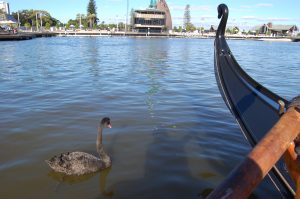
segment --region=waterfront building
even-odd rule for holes
[[[0,1],[0,10],[3,12],[0,14],[5,14],[10,15],[9,3],[8,5],[8,3],[4,1]]]
[[[218,28],[219,27],[215,25],[211,25],[211,26],[208,32],[212,33],[216,33],[216,32]]]
[[[166,18],[166,29],[168,30],[172,30],[172,19],[170,11],[167,4],[165,0],[158,0],[157,5],[157,9],[165,12]]]
[[[171,15],[168,7],[165,1],[163,0],[159,0],[158,2],[155,0],[151,0],[149,7],[149,8],[142,10],[133,10],[132,15],[132,27],[133,31],[137,32],[154,33],[160,33],[172,29],[172,24]]]
[[[274,25],[271,23],[267,23],[269,24],[258,25],[260,26],[255,26],[253,30],[257,33],[255,34],[269,34],[275,36],[284,36],[291,35],[295,32],[300,30],[299,29],[296,25]]]
[[[4,1],[0,1],[0,25],[6,25],[17,24],[17,20],[11,15],[10,14],[10,10],[9,5],[8,3]]]

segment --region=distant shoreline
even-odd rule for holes
[[[19,40],[32,39],[38,37],[50,37],[54,36],[65,37],[123,37],[131,37],[154,38],[186,38],[209,39],[214,39],[216,34],[210,33],[206,33],[202,34],[196,33],[150,33],[128,32],[117,32],[101,31],[93,30],[91,31],[66,31],[44,32],[21,32],[18,34],[9,34],[5,35],[1,34],[0,37],[0,41],[7,40]],[[300,37],[276,37],[266,36],[260,35],[262,36],[246,35],[225,35],[226,39],[231,40],[251,40],[277,42],[295,42],[300,41]]]

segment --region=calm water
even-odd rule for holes
[[[28,41],[10,42],[1,42],[0,77],[0,198],[22,198],[93,198],[204,198],[248,152],[250,148],[243,137],[235,121],[222,100],[215,81],[213,65],[213,40],[187,39],[82,38],[42,38]],[[229,41],[232,51],[243,68],[264,85],[283,97],[290,99],[299,93],[300,43],[273,43],[253,41]],[[91,175],[76,177],[67,177],[50,171],[44,160],[58,153],[77,150],[95,153],[95,144],[98,122],[102,116],[111,116],[113,128],[104,132],[104,142],[106,150],[112,157],[113,163],[111,168]],[[278,198],[264,182],[251,198]]]

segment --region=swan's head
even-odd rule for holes
[[[110,120],[110,118],[106,117],[105,117],[101,120],[100,125],[100,127],[105,128],[112,128]]]

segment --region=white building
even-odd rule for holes
[[[10,14],[9,4],[8,3],[4,1],[0,1],[0,10],[5,14],[11,15]]]

